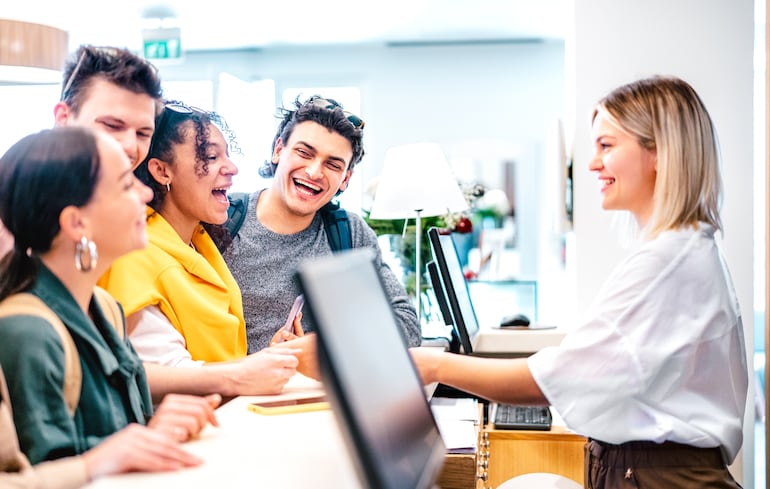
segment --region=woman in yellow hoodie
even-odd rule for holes
[[[150,243],[146,249],[126,256],[115,262],[99,283],[121,302],[127,317],[129,337],[144,362],[178,366],[217,366],[238,374],[240,362],[259,362],[259,376],[250,375],[251,385],[227,394],[260,394],[277,393],[295,372],[298,362],[293,348],[272,348],[246,356],[246,340],[240,290],[227,267],[218,248],[228,236],[222,225],[227,219],[227,192],[238,169],[229,158],[230,149],[235,145],[233,135],[224,120],[216,114],[169,101],[159,117],[147,157],[135,171],[138,178],[154,191],[147,210],[147,227]],[[254,364],[248,370],[253,374]]]

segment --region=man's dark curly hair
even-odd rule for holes
[[[180,102],[174,101],[168,101],[160,115],[156,119],[156,127],[147,156],[134,172],[138,179],[153,190],[153,197],[148,205],[158,212],[163,206],[167,190],[166,186],[156,181],[151,174],[148,167],[149,160],[154,157],[171,164],[175,163],[174,145],[184,144],[189,130],[185,123],[191,120],[195,134],[195,171],[198,176],[208,175],[208,163],[206,154],[211,132],[210,126],[214,125],[221,131],[227,142],[230,153],[240,153],[240,149],[236,142],[235,135],[221,116],[216,113],[186,106]],[[220,250],[226,249],[232,240],[224,225],[220,224],[201,223]],[[190,111],[188,113],[178,112],[169,107],[178,106]]]
[[[341,135],[351,143],[353,154],[348,170],[352,171],[356,164],[360,162],[364,155],[363,140],[363,131],[364,123],[360,118],[344,110],[341,104],[334,100],[315,95],[302,102],[296,98],[291,109],[279,108],[277,117],[281,119],[271,147],[271,157],[279,138],[284,142],[288,141],[295,127],[302,122],[311,121],[319,124]],[[258,173],[263,177],[268,178],[274,176],[277,165],[272,162],[272,158],[268,158]]]

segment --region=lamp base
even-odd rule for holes
[[[421,286],[422,264],[421,263],[421,238],[422,234],[421,215],[422,209],[415,209],[416,214],[415,251],[415,308],[418,320],[421,321],[422,317],[421,312],[421,297],[422,293]]]

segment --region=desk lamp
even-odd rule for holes
[[[415,143],[390,148],[386,153],[382,171],[369,215],[373,219],[415,219],[416,226],[415,259],[416,266],[415,299],[415,307],[418,318],[421,322],[420,296],[421,268],[420,257],[422,228],[421,217],[427,217],[462,211],[469,207],[445,156],[438,143]],[[406,230],[405,221],[404,234]]]

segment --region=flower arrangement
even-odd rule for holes
[[[470,216],[476,206],[477,201],[484,196],[486,192],[486,188],[482,185],[478,183],[458,183],[469,208],[464,211],[453,213],[448,213],[443,216],[444,223],[443,227],[449,231],[464,234],[472,232],[473,228],[472,222]]]

